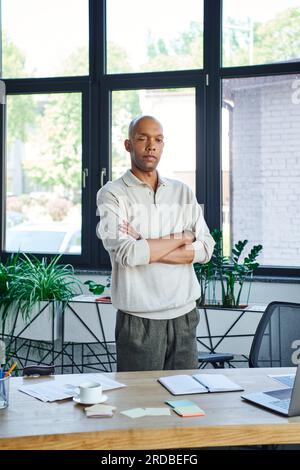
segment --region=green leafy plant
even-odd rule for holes
[[[197,302],[198,307],[207,303],[216,303],[215,293],[216,279],[217,273],[226,261],[226,257],[223,257],[222,240],[222,232],[217,229],[213,229],[211,234],[215,242],[214,252],[209,262],[204,264],[196,263],[194,264],[194,268],[198,281],[200,285],[201,293],[200,297]],[[212,292],[210,292],[210,287],[212,288]],[[208,292],[208,298],[206,297]]]
[[[88,280],[83,283],[86,285],[88,285],[89,289],[89,291],[95,295],[101,295],[104,291],[106,287],[110,287],[110,276],[107,278],[106,285],[100,284],[92,280]]]
[[[14,254],[4,262],[0,261],[0,317],[4,322],[7,316],[10,306],[16,301],[12,294],[11,287],[12,282],[19,275],[20,271],[20,259],[19,254]]]
[[[28,319],[35,304],[41,301],[57,300],[58,301],[68,301],[75,295],[82,291],[81,287],[81,283],[75,276],[73,267],[70,265],[64,265],[58,264],[61,255],[56,256],[48,263],[46,258],[40,260],[36,257],[31,255],[30,257],[24,254],[18,260],[18,275],[13,277],[9,283],[10,297],[14,299],[20,309],[24,319]]]
[[[256,261],[262,249],[262,245],[254,245],[246,257],[241,261],[242,256],[249,240],[238,241],[232,249],[230,256],[223,256],[223,241],[222,230],[214,229],[211,233],[215,241],[214,251],[211,260],[207,263],[202,265],[195,263],[194,267],[201,289],[201,296],[197,305],[204,305],[206,302],[206,293],[209,286],[213,283],[212,290],[213,288],[212,304],[217,304],[215,296],[215,287],[217,280],[220,281],[222,298],[221,305],[224,307],[236,307],[240,306],[241,296],[244,284],[246,280],[250,280],[247,302],[248,302],[250,293],[251,279],[253,272],[260,264]]]
[[[229,263],[224,266],[220,278],[222,290],[222,303],[224,307],[238,307],[240,304],[241,295],[245,280],[251,276],[253,272],[259,265],[259,264],[256,260],[262,249],[262,245],[257,245],[253,246],[249,254],[244,259],[242,263],[240,261],[241,256],[249,240],[244,240],[236,243],[232,249],[232,254],[229,259]],[[250,290],[249,290],[247,302],[249,301]],[[251,281],[249,285],[251,285]]]

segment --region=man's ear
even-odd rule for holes
[[[129,139],[127,139],[124,141],[124,145],[127,152],[128,151],[130,154],[131,150],[131,143]]]

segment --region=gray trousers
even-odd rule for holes
[[[138,371],[157,370],[196,369],[198,365],[196,330],[199,320],[199,313],[196,308],[186,314],[171,320],[163,320],[147,319],[128,314],[118,310],[117,314],[115,334],[116,340],[117,362],[117,371]]]

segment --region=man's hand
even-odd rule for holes
[[[137,240],[138,240],[142,238],[140,234],[126,221],[124,219],[122,224],[119,224],[119,229],[122,233],[126,233],[127,234],[133,238]]]
[[[185,241],[185,244],[190,244],[194,242],[195,240],[195,235],[192,231],[188,230],[184,230],[186,231],[183,231],[183,237]]]

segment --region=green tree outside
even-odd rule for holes
[[[13,143],[16,139],[26,142],[28,138],[28,131],[29,127],[34,125],[36,116],[33,107],[33,101],[31,95],[19,95],[10,100],[8,96],[7,103],[7,114],[14,118],[7,120],[7,149],[10,150]],[[24,77],[26,76],[24,72],[25,58],[21,51],[9,40],[4,32],[2,35],[2,46],[4,51],[3,58],[3,73],[4,77]]]
[[[252,26],[249,18],[242,22],[232,18],[228,18],[223,45],[224,66],[237,66],[272,63],[300,58],[300,9],[294,8],[288,8],[279,13],[272,19],[264,23],[254,22]],[[253,36],[251,33],[250,28],[253,28]],[[251,44],[251,37],[253,37],[253,44]]]

